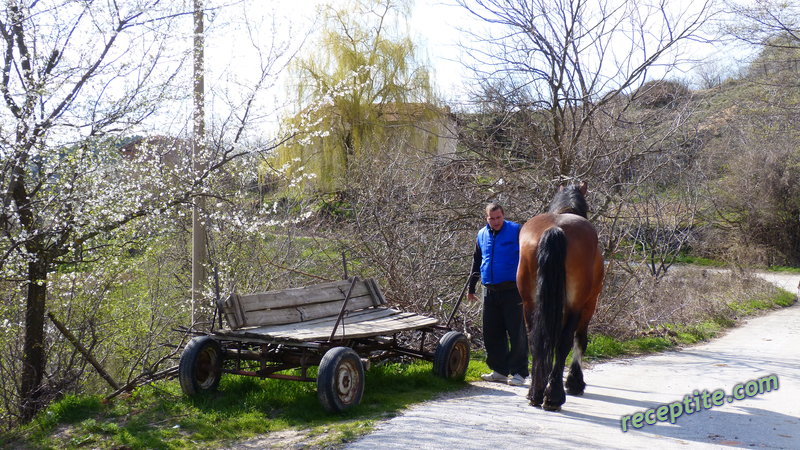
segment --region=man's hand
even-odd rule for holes
[[[470,294],[467,294],[467,299],[471,302],[476,303],[474,302],[478,302],[478,298],[477,298],[476,294],[472,293],[468,293]]]

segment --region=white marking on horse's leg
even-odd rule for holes
[[[579,343],[577,339],[576,338],[573,344],[573,364],[577,363],[580,367],[582,364],[582,359],[583,353]]]

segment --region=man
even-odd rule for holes
[[[477,301],[475,290],[479,275],[484,288],[483,323],[484,340],[487,354],[487,364],[492,372],[481,376],[484,381],[503,382],[513,386],[522,386],[528,374],[528,352],[527,339],[523,317],[522,302],[516,286],[516,276],[519,259],[519,233],[522,225],[504,219],[504,211],[498,203],[491,203],[486,206],[486,216],[487,226],[478,231],[468,292],[468,300]]]

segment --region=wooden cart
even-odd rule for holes
[[[192,338],[184,350],[179,363],[179,379],[183,392],[189,396],[216,389],[223,373],[310,382],[316,382],[319,401],[328,411],[337,412],[359,404],[364,390],[364,372],[371,362],[404,355],[432,361],[435,374],[445,378],[463,379],[468,366],[470,351],[468,339],[461,333],[438,324],[438,319],[401,311],[388,307],[377,283],[373,279],[361,280],[356,277],[347,280],[324,283],[306,287],[243,295],[232,294],[218,306],[230,327]],[[398,338],[408,331],[422,331],[421,342],[418,348],[408,348]],[[425,351],[425,338],[429,332],[444,332],[434,351]],[[310,377],[308,369],[318,365],[317,378]],[[299,369],[299,375],[280,373],[291,369]]]

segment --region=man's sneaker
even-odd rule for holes
[[[525,380],[521,375],[517,374],[514,375],[507,378],[507,384],[513,386],[522,386],[525,384]]]
[[[484,381],[493,382],[499,382],[503,383],[508,381],[508,377],[499,373],[495,371],[492,372],[488,374],[482,374],[481,377]]]

